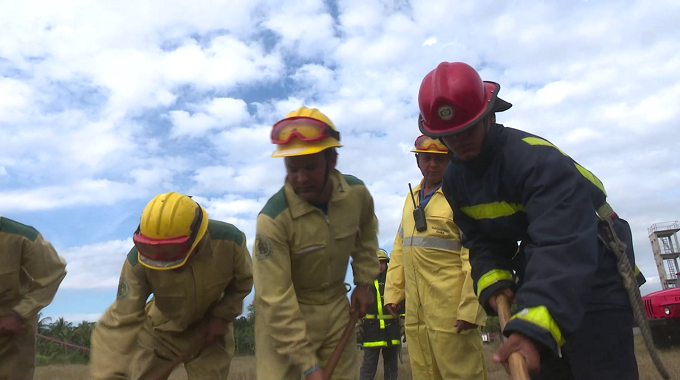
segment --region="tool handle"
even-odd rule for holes
[[[525,359],[520,353],[516,352],[511,354],[508,360],[511,376],[513,380],[530,380]],[[509,303],[507,298],[503,293],[496,295],[496,303],[501,329],[502,332],[511,316]]]
[[[333,372],[339,361],[343,351],[350,337],[354,332],[354,327],[359,317],[360,310],[358,309],[350,315],[350,320],[343,333],[337,345],[323,370],[323,376],[324,380],[330,380]]]

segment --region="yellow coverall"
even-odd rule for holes
[[[454,325],[458,319],[482,326],[485,322],[486,316],[474,293],[468,249],[461,247],[460,231],[453,221],[453,213],[440,187],[432,196],[425,208],[427,230],[420,232],[416,230],[413,214],[414,206],[410,194],[405,198],[402,219],[392,250],[384,297],[385,303],[397,304],[405,299],[406,305],[405,331],[413,379],[477,380],[486,378],[486,373],[480,328],[464,331],[458,334]],[[416,200],[420,204],[418,195],[423,183],[412,189]]]
[[[324,367],[350,319],[347,291],[344,281],[348,262],[351,255],[355,283],[371,284],[379,274],[377,224],[372,196],[360,180],[352,176],[344,176],[334,169],[329,176],[333,189],[327,216],[320,210],[298,196],[287,181],[282,189],[270,199],[258,216],[256,239],[253,250],[255,293],[254,301],[257,380],[299,380],[304,372],[317,365]],[[333,374],[333,379],[354,379],[357,375],[359,362],[356,337],[353,333]]]
[[[231,224],[209,219],[208,229],[193,253],[193,259],[183,271],[149,269],[138,263],[138,251],[133,247],[123,265],[116,301],[104,313],[93,332],[90,368],[92,379],[152,379],[165,369],[170,361],[196,346],[198,335],[214,315],[229,322],[228,332],[223,339],[218,339],[209,345],[201,346],[184,362],[189,380],[206,379],[226,379],[234,352],[233,321],[243,311],[243,300],[252,290],[252,260],[247,248],[245,235]],[[147,298],[152,294],[151,300],[147,303]]]
[[[66,263],[57,253],[51,244],[34,228],[3,217],[0,221],[0,315],[6,315],[15,312],[25,321],[25,330],[13,336],[0,337],[0,380],[26,380],[33,379],[35,365],[37,317],[38,312],[51,303],[61,283],[66,275]]]

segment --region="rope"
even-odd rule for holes
[[[72,344],[55,339],[38,333],[35,335],[41,338],[55,342],[66,346],[78,349],[85,351],[91,351],[91,349],[89,348],[84,347]]]
[[[621,241],[616,235],[611,218],[609,217],[600,219],[606,223],[606,229],[610,240],[608,243],[610,250],[616,255],[618,272],[621,276],[633,309],[634,315],[636,319],[649,354],[657,370],[664,380],[669,380],[670,376],[659,356],[653,342],[651,332],[634,271],[626,254],[626,244]]]

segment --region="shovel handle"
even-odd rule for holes
[[[513,380],[530,380],[527,367],[526,362],[523,356],[517,352],[513,352],[508,359],[511,376]],[[509,303],[507,298],[503,293],[496,295],[496,302],[497,308],[501,329],[502,332],[511,316]]]
[[[351,314],[349,323],[347,325],[337,345],[323,370],[323,376],[324,380],[330,380],[333,372],[339,361],[343,351],[350,337],[354,332],[354,327],[359,317],[360,310],[358,308],[355,312]]]

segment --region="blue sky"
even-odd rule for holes
[[[365,180],[375,198],[382,246],[390,250],[409,183],[419,182],[420,175],[409,149],[419,133],[416,125],[418,88],[424,75],[442,61],[464,61],[479,69],[483,78],[501,83],[501,96],[515,105],[497,118],[500,123],[544,136],[603,179],[613,207],[632,224],[639,265],[649,280],[642,293],[660,289],[646,229],[653,223],[679,219],[680,159],[675,148],[680,138],[677,101],[680,96],[680,29],[675,21],[680,5],[672,1],[491,1],[412,0],[408,1],[353,0],[343,1],[303,0],[188,1],[100,2],[26,0],[0,5],[0,215],[37,227],[67,260],[69,273],[53,303],[44,311],[48,316],[95,320],[114,299],[118,276],[144,204],[157,193],[173,190],[194,195],[214,218],[230,222],[244,230],[252,250],[256,214],[283,182],[283,162],[270,157],[269,127],[301,104],[318,108],[329,115],[342,133],[344,146],[340,151],[339,170]]]

